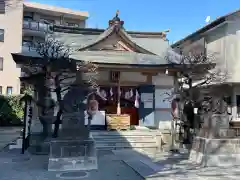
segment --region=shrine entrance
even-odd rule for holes
[[[131,102],[128,102],[124,99],[122,99],[121,102],[121,114],[126,114],[130,115],[130,125],[139,125],[139,119],[138,112],[138,108],[134,107],[134,103],[132,106]],[[116,114],[117,112],[117,102],[113,102],[115,103],[108,104],[106,107],[106,113],[109,114]],[[128,104],[127,106],[125,105]]]
[[[101,86],[98,90],[100,95],[104,98],[106,98],[106,101],[103,101],[99,102],[99,109],[101,110],[105,110],[106,114],[117,114],[117,108],[118,102],[117,97],[118,99],[118,93],[120,96],[120,100],[121,114],[126,114],[130,115],[130,125],[139,125],[138,105],[138,93],[136,87],[121,87],[119,93],[117,87],[113,87]]]

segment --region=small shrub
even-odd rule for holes
[[[20,101],[20,100],[22,96],[20,95],[16,95],[18,96],[0,96],[0,125],[3,126],[17,125],[21,125],[22,123],[21,119],[22,119],[24,114],[23,105]]]

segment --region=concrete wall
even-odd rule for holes
[[[227,68],[227,64],[226,51],[226,41],[227,37],[226,36],[227,34],[228,24],[225,24],[213,30],[208,33],[207,34],[205,38],[206,42],[206,49],[207,55],[211,55],[213,61],[215,61],[224,68]]]
[[[228,29],[227,27],[226,46],[226,50],[225,48],[226,55],[227,67],[230,72],[231,70],[231,77],[232,77],[231,81],[234,82],[240,82],[240,70],[239,72],[240,64],[240,41],[240,17],[235,16],[230,18],[229,17]]]
[[[171,102],[167,93],[171,93],[173,89],[174,85],[174,78],[170,76],[168,76],[164,74],[158,74],[158,75],[153,77],[152,82],[155,86],[155,126],[160,129],[163,130],[167,130],[171,129],[171,123],[172,117],[171,112],[171,108],[170,104]]]
[[[231,82],[240,82],[240,70],[239,72],[240,64],[240,32],[240,18],[236,16],[232,16],[228,18],[227,22],[215,29],[208,33],[206,33],[206,44],[207,52],[210,53],[214,53],[218,62],[222,65],[222,67],[226,69],[227,72],[229,77],[228,81]]]
[[[21,52],[22,36],[22,20],[23,10],[20,5],[15,7],[6,7],[6,11],[5,14],[0,14],[0,28],[5,30],[4,31],[4,42],[0,42],[0,56],[3,57],[3,71],[0,71],[0,86],[2,86],[3,94],[6,94],[7,85],[13,87],[13,94],[19,94],[20,92],[20,83],[19,79],[20,73],[20,69],[16,67],[16,63],[14,62],[12,58],[11,53],[17,53]]]

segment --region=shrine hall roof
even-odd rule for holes
[[[79,28],[66,27],[60,26],[56,26],[54,32],[54,37],[74,49],[76,49],[83,48],[87,46],[95,43],[108,36],[111,31],[111,29],[105,31],[101,29]],[[125,31],[129,39],[136,44],[140,46],[148,51],[153,53],[154,54],[161,56],[165,53],[166,49],[169,48],[169,42],[161,37],[161,33],[152,32],[141,32]]]
[[[155,55],[147,54],[132,52],[122,51],[124,52],[112,51],[82,51],[80,52],[74,52],[71,56],[71,58],[76,59],[82,59],[86,61],[89,61],[99,63],[106,63],[125,64],[134,64],[151,65],[168,64],[166,60],[165,56],[159,56]]]
[[[62,42],[73,50],[73,58],[81,60],[88,60],[100,62],[118,63],[139,64],[167,64],[165,56],[166,56],[166,52],[170,46],[168,41],[166,38],[166,31],[162,32],[142,32],[126,31],[124,27],[123,28],[124,22],[118,16],[118,10],[116,16],[111,20],[109,20],[109,25],[107,29],[80,28],[55,25],[54,28],[54,38]],[[105,40],[109,38],[111,39],[112,35],[117,35],[118,38],[130,47],[131,51],[124,51],[112,50],[106,51],[105,47],[102,47],[103,44],[96,46]],[[109,42],[108,47],[114,46],[113,41]],[[114,41],[118,42],[119,40],[115,39]]]

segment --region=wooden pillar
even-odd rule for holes
[[[121,113],[120,100],[121,100],[120,89],[120,78],[119,76],[118,83],[118,96],[117,109],[117,115],[120,115]]]
[[[148,75],[147,76],[147,82],[148,84],[152,84],[152,75],[150,74]]]
[[[237,100],[236,95],[237,97],[236,88],[233,87],[231,99],[232,103],[232,115],[234,120],[237,120]]]

